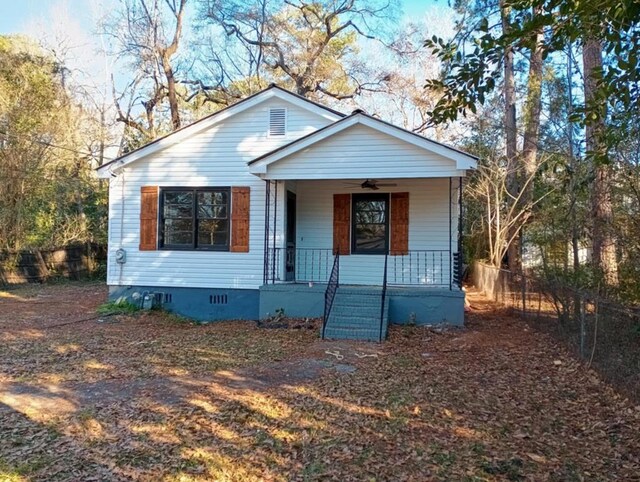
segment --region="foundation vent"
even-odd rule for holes
[[[227,294],[219,294],[215,295],[210,295],[209,300],[210,300],[210,304],[219,305],[225,305],[228,303],[228,299]]]

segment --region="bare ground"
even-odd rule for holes
[[[319,342],[316,329],[261,329],[249,322],[229,322],[200,326],[157,313],[110,318],[98,317],[94,309],[107,298],[103,284],[73,284],[27,287],[0,293],[0,481],[39,480],[418,480],[640,480],[640,409],[619,395],[550,338],[503,314],[474,292],[466,329],[441,332],[425,328],[392,327],[388,343]]]

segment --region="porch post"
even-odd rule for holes
[[[458,240],[457,244],[458,256],[458,284],[459,288],[462,288],[463,262],[462,242],[463,234],[463,178],[461,175],[459,178],[459,185],[458,208]]]
[[[448,200],[449,214],[449,247],[448,245],[449,253],[449,280],[450,290],[452,290],[453,282],[453,270],[452,247],[452,177],[449,177],[449,196]]]
[[[270,194],[271,180],[265,180],[265,204],[264,239],[264,248],[263,271],[263,284],[267,284],[268,280],[269,268],[269,249],[270,215]]]
[[[274,181],[275,187],[274,201],[273,224],[272,244],[273,250],[272,275],[272,279],[275,284],[276,277],[276,270],[280,268],[279,266],[276,268],[277,262],[277,257],[276,253],[278,252],[276,248],[276,239],[278,228],[277,224],[278,196],[278,180]]]

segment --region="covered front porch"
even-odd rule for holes
[[[376,180],[378,189],[362,188],[363,181],[348,179],[306,180],[267,180],[265,208],[264,278],[260,293],[260,316],[264,318],[281,309],[290,317],[330,317],[335,296],[348,290],[350,298],[360,294],[368,305],[377,304],[379,321],[386,316],[391,323],[441,324],[462,325],[464,297],[460,289],[462,267],[459,246],[459,229],[461,177]],[[383,199],[371,209],[367,201],[370,191],[375,191],[376,199]],[[352,300],[350,307],[361,313],[366,308]],[[364,200],[363,213],[359,212],[359,200]],[[373,218],[376,222],[373,228],[367,224]],[[348,213],[348,219],[342,219],[340,213]]]
[[[460,229],[462,182],[468,168],[475,168],[475,159],[471,156],[374,118],[359,110],[342,120],[251,161],[250,172],[266,181],[264,255],[264,275],[260,298],[261,317],[282,308],[288,316],[322,316],[330,337],[382,340],[386,334],[386,323],[463,323],[464,297],[460,287],[461,264]]]
[[[341,284],[379,286],[413,286],[454,290],[460,288],[460,194],[462,187],[462,178],[445,178],[376,180],[376,190],[361,187],[362,181],[350,179],[328,180],[268,180],[265,203],[264,284],[287,283],[327,283],[334,268],[338,270]]]

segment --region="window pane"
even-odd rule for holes
[[[198,193],[198,204],[227,204],[228,200],[228,196],[226,191],[202,191]]]
[[[208,191],[204,192],[198,192],[198,219],[226,219],[228,216],[228,196],[226,191]]]
[[[375,196],[367,195],[359,199],[354,196],[354,217],[353,221],[354,247],[355,252],[366,253],[366,252],[383,253],[387,250],[387,228],[388,230],[387,207],[388,199],[384,196]]]
[[[164,192],[165,198],[165,204],[193,204],[193,192],[189,191],[180,191],[182,192],[174,191]]]
[[[213,246],[222,247],[227,246],[228,242],[229,228],[228,220],[219,220],[207,219],[205,220],[200,220],[198,226],[198,243],[199,247],[215,247]]]
[[[356,250],[375,250],[384,251],[386,242],[386,228],[384,224],[362,224],[356,226]]]
[[[164,245],[187,246],[193,246],[193,223],[192,219],[166,219],[164,226]]]
[[[163,214],[165,218],[191,218],[193,215],[193,192],[164,192],[164,212]]]
[[[385,224],[385,211],[367,211],[356,211],[356,217],[355,222],[358,224],[368,224],[372,223]]]
[[[164,204],[164,218],[176,218],[191,219],[193,214],[193,204]]]
[[[198,215],[199,219],[227,219],[227,205],[198,205]]]

